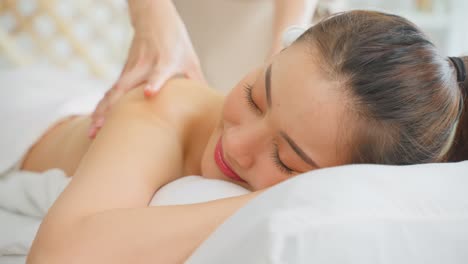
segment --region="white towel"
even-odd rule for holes
[[[0,256],[10,255],[26,255],[34,238],[42,218],[59,195],[70,181],[61,170],[54,169],[41,173],[22,171],[14,171],[0,178]]]

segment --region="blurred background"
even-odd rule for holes
[[[111,82],[116,79],[125,61],[128,48],[131,40],[132,32],[128,17],[126,0],[0,0],[0,70],[37,65],[46,65],[84,74],[90,77]],[[466,27],[465,14],[468,9],[468,1],[464,0],[324,0],[319,3],[314,20],[316,21],[334,12],[353,9],[371,9],[391,12],[402,15],[414,22],[429,35],[443,54],[448,55],[457,55],[468,54],[468,31]]]
[[[115,79],[125,61],[132,34],[127,12],[127,0],[101,0],[97,1],[89,0],[0,0],[0,70],[15,67],[22,67],[34,65],[45,65],[85,74],[100,79]]]

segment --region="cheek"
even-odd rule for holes
[[[290,177],[283,174],[277,169],[271,160],[269,153],[266,153],[261,160],[257,159],[256,169],[251,171],[249,182],[254,190],[260,190],[272,186],[289,178]]]
[[[226,98],[225,101],[223,109],[223,121],[229,124],[230,125],[236,125],[240,123],[242,114],[244,109],[242,107],[243,99],[242,95],[243,91],[240,87],[236,86],[229,94]]]

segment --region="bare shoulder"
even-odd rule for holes
[[[167,82],[156,95],[150,98],[145,98],[143,90],[144,84],[138,87],[125,94],[119,102],[125,103],[136,102],[143,102],[156,105],[161,104],[176,104],[180,106],[185,103],[189,105],[195,103],[205,103],[214,100],[218,100],[223,97],[221,93],[208,86],[196,81],[180,78],[174,78],[167,81]]]
[[[122,97],[117,104],[117,106],[139,105],[141,106],[145,105],[151,109],[165,112],[170,111],[177,111],[192,110],[208,107],[213,104],[216,104],[223,100],[223,95],[217,91],[208,86],[192,80],[179,78],[175,78],[168,81],[161,89],[158,94],[150,98],[145,98],[143,90],[143,85],[133,89]]]
[[[131,114],[134,118],[138,118],[153,119],[151,118],[161,119],[179,128],[184,128],[187,124],[195,122],[200,119],[205,119],[217,118],[218,114],[221,110],[224,96],[219,92],[208,86],[192,80],[179,78],[175,78],[168,81],[161,89],[158,94],[150,98],[145,97],[143,89],[143,85],[134,89],[125,94],[118,102],[112,111],[126,115]]]

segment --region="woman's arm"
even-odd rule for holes
[[[143,256],[142,261],[157,261],[157,258],[179,260],[187,256],[218,224],[242,205],[246,198],[229,200],[216,206],[211,204],[181,207],[146,208],[155,191],[163,185],[181,176],[184,150],[182,144],[187,116],[197,114],[193,102],[200,98],[204,97],[197,88],[183,81],[173,81],[171,87],[165,87],[157,98],[145,99],[140,88],[135,89],[124,96],[113,109],[108,121],[93,143],[84,157],[70,183],[49,211],[40,228],[32,247],[28,263],[73,263],[81,258],[80,263],[92,263],[93,259],[100,260],[95,263],[118,263],[129,258]],[[171,234],[175,234],[178,229],[181,233],[168,241]],[[184,97],[190,99],[191,104],[181,102]],[[205,210],[206,214],[192,213]],[[160,250],[152,245],[163,245]],[[227,208],[218,212],[223,206]],[[193,221],[193,225],[186,222]],[[174,251],[177,247],[180,251]]]
[[[86,218],[79,224],[73,226],[73,232],[64,233],[58,241],[48,236],[47,231],[43,231],[44,227],[41,227],[41,232],[35,242],[27,263],[32,264],[60,264],[64,263],[71,264],[77,263],[98,264],[110,263],[114,264],[143,263],[183,263],[204,240],[223,222],[245,204],[260,193],[256,192],[245,195],[197,204],[173,206],[161,206],[145,208],[125,209],[116,209],[94,214]]]
[[[313,15],[315,11],[317,4],[318,0],[275,0],[275,12],[273,24],[273,40],[270,55],[273,55],[282,50],[282,37],[285,30],[289,27],[293,25],[306,25],[311,24]]]

